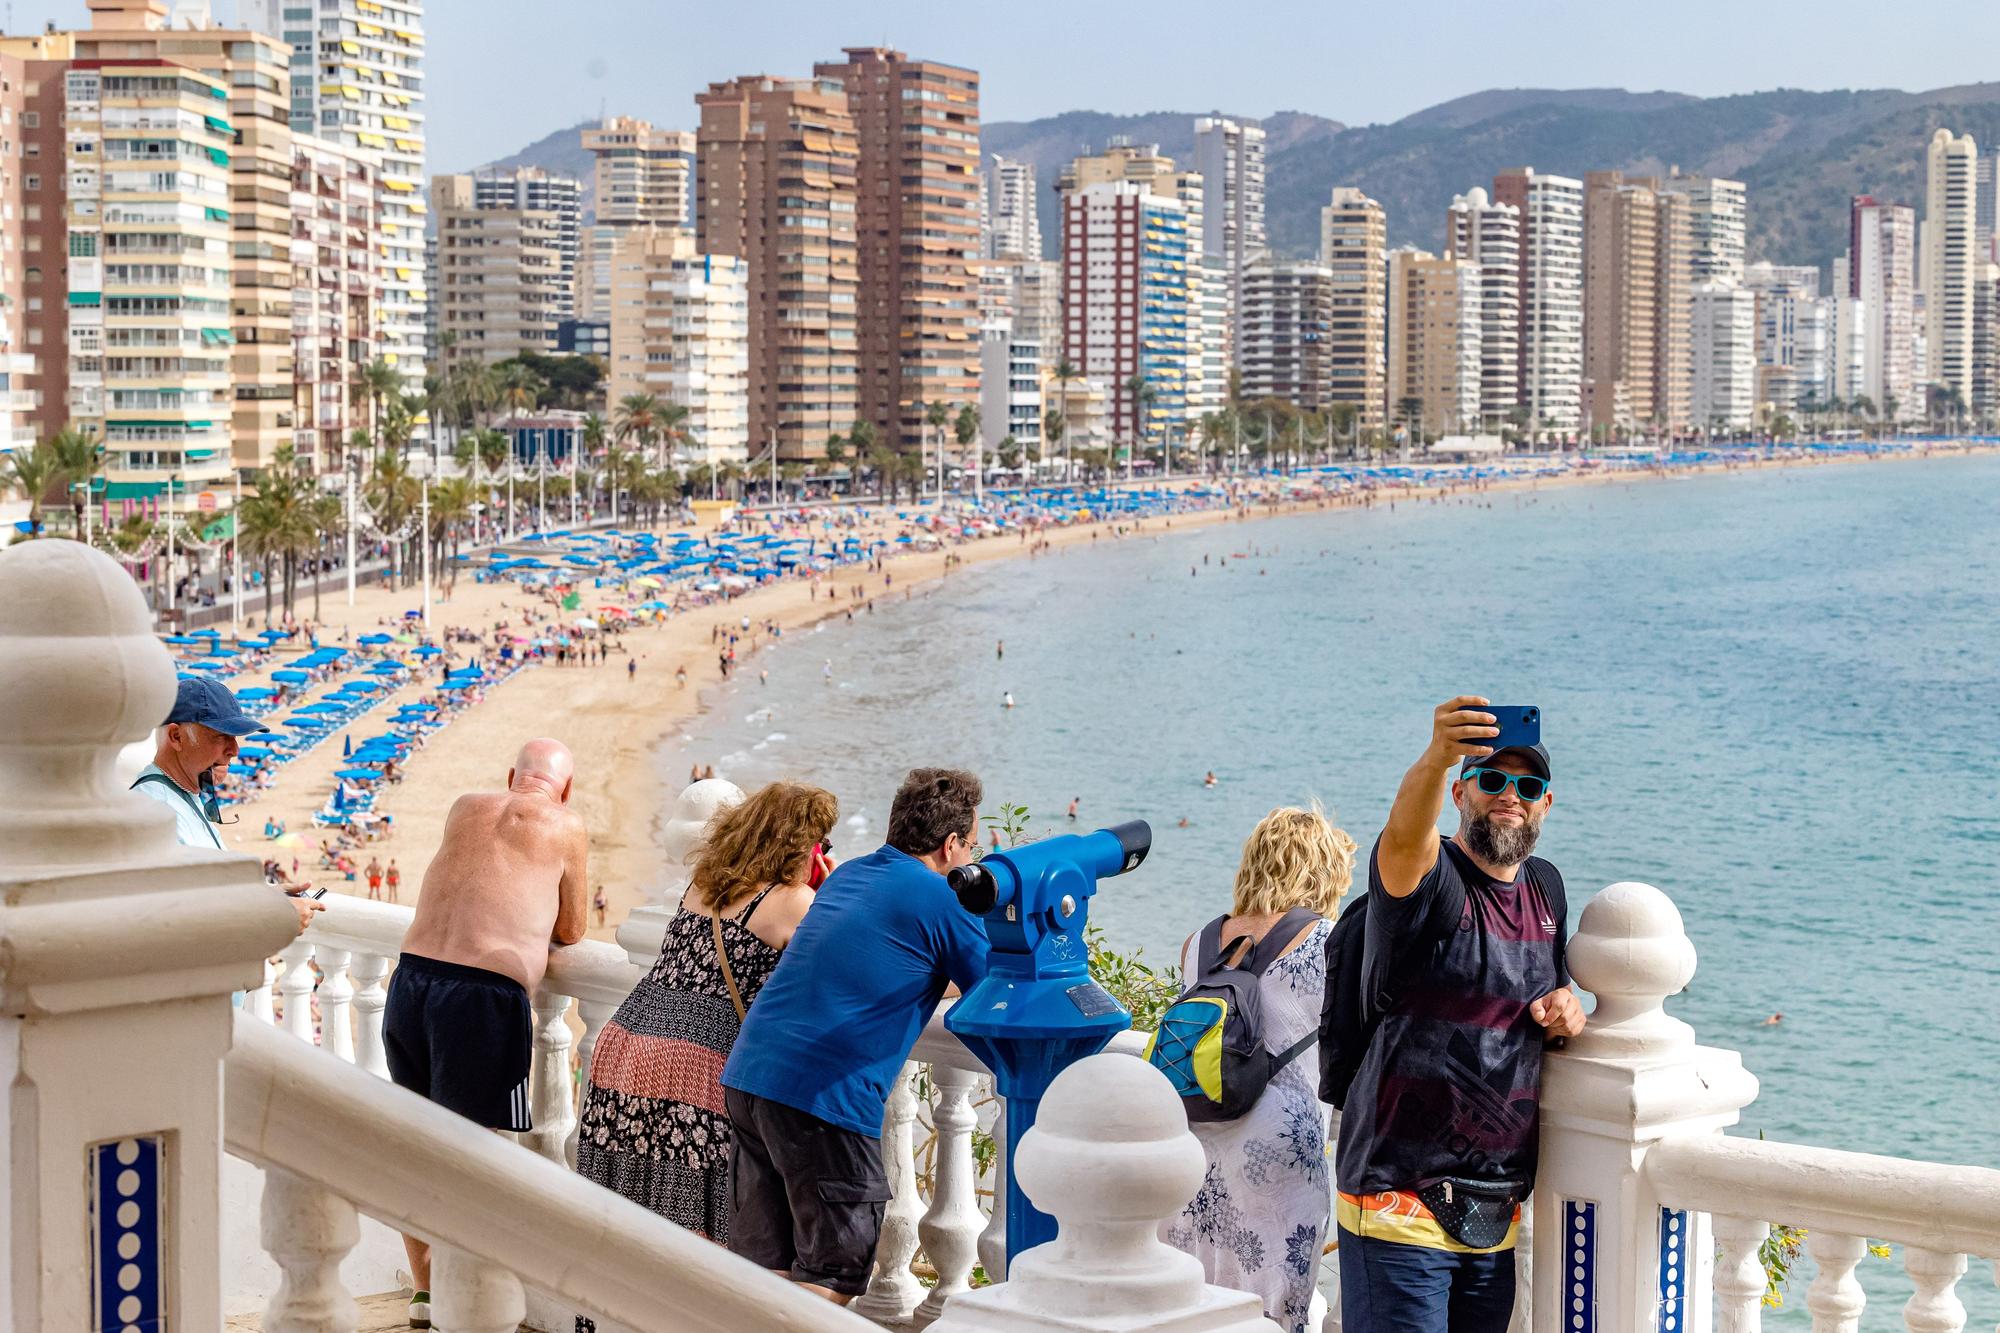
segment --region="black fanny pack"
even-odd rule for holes
[[[1413,1191],[1447,1235],[1459,1243],[1474,1249],[1489,1249],[1503,1242],[1512,1226],[1525,1189],[1520,1183],[1479,1181],[1443,1177]]]

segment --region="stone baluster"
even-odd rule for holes
[[[1865,1306],[1865,1294],[1853,1272],[1866,1252],[1863,1238],[1814,1229],[1808,1233],[1806,1246],[1818,1269],[1807,1291],[1806,1305],[1812,1316],[1813,1333],[1858,1333],[1861,1315]]]
[[[257,989],[267,960],[297,935],[294,908],[269,889],[253,857],[178,844],[171,809],[134,791],[117,770],[123,748],[146,741],[176,699],[176,672],[136,584],[114,560],[79,542],[43,539],[0,549],[0,905],[0,1060],[9,1082],[0,1104],[0,1151],[5,1153],[8,1275],[0,1284],[0,1328],[63,1331],[102,1328],[219,1329],[222,1320],[223,1066],[235,1029],[231,995]]]
[[[353,983],[352,1018],[355,1064],[380,1077],[387,1078],[386,1052],[383,1040],[383,1016],[386,1003],[386,979],[389,973],[389,958],[380,955],[355,953],[350,968]]]
[[[597,1001],[578,1000],[578,1009],[583,1029],[578,1048],[577,1066],[586,1081],[596,1045],[604,1026],[616,1012],[618,1006]],[[564,1144],[564,1158],[571,1169],[575,1169],[578,1137],[581,1123],[579,1098],[578,1111]]]
[[[276,964],[267,958],[263,964],[261,984],[246,993],[244,1008],[251,1016],[268,1023],[275,1021],[273,999],[274,986],[279,974]]]
[[[708,823],[718,810],[741,803],[746,797],[742,790],[724,779],[704,779],[681,790],[658,837],[665,865],[669,868],[665,882],[640,886],[647,900],[631,911],[615,932],[615,939],[636,967],[651,969],[661,949],[665,931],[685,890]]]
[[[919,1234],[938,1281],[915,1312],[920,1324],[934,1319],[952,1296],[970,1289],[971,1272],[977,1261],[977,1241],[985,1220],[977,1205],[977,1180],[971,1138],[978,1121],[971,1105],[972,1094],[981,1077],[979,1072],[933,1064],[930,1074],[939,1094],[933,1109],[936,1146],[931,1204],[917,1225]]]
[[[1905,1324],[1910,1333],[1960,1333],[1966,1322],[1966,1309],[1954,1290],[1968,1268],[1966,1255],[1906,1246],[1904,1253],[1904,1266],[1914,1285],[1914,1293],[1904,1307]]]
[[[1663,1140],[1720,1134],[1756,1095],[1756,1083],[1735,1052],[1698,1046],[1691,1027],[1665,1013],[1664,1001],[1685,987],[1695,971],[1695,953],[1674,903],[1652,886],[1628,882],[1607,886],[1585,906],[1567,952],[1571,974],[1597,1000],[1585,1031],[1543,1062],[1541,1166],[1533,1196],[1532,1314],[1536,1328],[1575,1327],[1557,1320],[1556,1311],[1586,1312],[1586,1330],[1652,1329],[1665,1309],[1706,1312],[1712,1300],[1713,1247],[1705,1217],[1665,1205],[1644,1170],[1647,1149]],[[1701,1326],[1705,1319],[1684,1319],[1680,1326]]]
[[[914,1131],[919,1108],[913,1085],[920,1067],[910,1063],[892,1088],[885,1110],[882,1149],[893,1196],[886,1207],[876,1253],[876,1262],[867,1290],[849,1305],[855,1313],[879,1322],[899,1322],[908,1318],[924,1295],[924,1288],[910,1269],[919,1244],[918,1225],[923,1213],[916,1177]]]
[[[323,976],[318,990],[321,1026],[321,1045],[336,1056],[351,1063],[355,1058],[351,1004],[355,989],[350,978],[351,954],[347,951],[320,946],[314,952]]]
[[[1256,1296],[1205,1284],[1200,1262],[1158,1240],[1160,1223],[1180,1210],[1199,1188],[1205,1169],[1204,1151],[1187,1126],[1185,1112],[1164,1075],[1141,1060],[1102,1052],[1072,1064],[1054,1079],[1040,1105],[1038,1120],[1018,1147],[1017,1179],[1031,1202],[1057,1220],[1057,1239],[1010,1257],[1007,1282],[953,1296],[932,1328],[935,1333],[990,1333],[996,1330],[1085,1331],[1172,1327],[1178,1333],[1277,1333]]]
[[[433,1326],[454,1333],[516,1333],[526,1315],[525,1293],[519,1280],[508,1270],[479,1259],[452,1246],[440,1243],[433,1246],[431,1299]]]
[[[314,984],[312,961],[314,945],[302,936],[289,944],[281,954],[280,974],[276,989],[282,1008],[280,1023],[286,1031],[308,1042],[315,1040],[311,1001]]]
[[[266,1333],[325,1333],[356,1328],[359,1315],[356,1304],[341,1280],[341,1264],[360,1239],[356,1210],[346,1200],[289,1172],[273,1167],[266,1170],[260,1213],[260,1243],[281,1270],[281,1282],[266,1308],[262,1326]]]
[[[522,1140],[535,1151],[557,1162],[565,1161],[565,1147],[576,1123],[575,1088],[570,1057],[574,1042],[566,1019],[573,998],[544,989],[537,992],[533,1002],[533,1041],[530,1080],[530,1102],[533,1128]]]
[[[1762,1303],[1766,1288],[1766,1277],[1760,1257],[1761,1248],[1770,1231],[1765,1221],[1717,1214],[1712,1217],[1711,1225],[1718,1249],[1713,1282],[1715,1297],[1715,1333],[1760,1333]]]
[[[995,1154],[990,1175],[991,1205],[987,1223],[978,1240],[978,1257],[990,1282],[1005,1281],[1006,1245],[1006,1110],[1004,1100],[998,1098],[996,1090],[996,1109],[991,1132],[995,1147]]]

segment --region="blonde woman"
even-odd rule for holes
[[[1165,1240],[1202,1261],[1208,1282],[1261,1296],[1267,1316],[1292,1333],[1305,1333],[1331,1204],[1326,1108],[1316,1098],[1317,1049],[1309,1044],[1276,1075],[1251,1110],[1234,1121],[1192,1124],[1208,1158],[1203,1186],[1186,1208],[1162,1228]],[[1340,903],[1351,884],[1356,842],[1327,819],[1316,802],[1310,809],[1276,808],[1260,821],[1243,846],[1229,914],[1220,919],[1220,953],[1225,960],[1264,946],[1267,936],[1278,954],[1258,979],[1265,1046],[1281,1052],[1317,1029],[1326,977],[1325,944]],[[1182,947],[1182,976],[1194,975],[1202,931]]]

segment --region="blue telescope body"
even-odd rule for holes
[[[1007,1253],[1010,1257],[1056,1236],[1055,1222],[1023,1198],[1013,1177],[1014,1150],[1037,1116],[1040,1099],[1055,1076],[1074,1061],[1101,1050],[1113,1034],[1130,1027],[1130,1014],[1090,978],[1084,937],[1088,903],[1101,879],[1135,870],[1150,850],[1151,830],[1142,820],[1087,834],[1063,836],[989,854],[981,861],[953,870],[947,879],[963,907],[983,917],[990,946],[987,973],[946,1015],[945,1026],[991,1069],[1006,1105],[1007,1157]]]

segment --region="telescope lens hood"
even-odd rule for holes
[[[947,876],[948,884],[964,908],[975,915],[983,916],[992,911],[998,901],[998,885],[989,869],[977,862],[952,869]]]
[[[1135,869],[1142,863],[1149,851],[1152,843],[1152,832],[1148,823],[1143,820],[1134,820],[1115,826],[1108,830],[1117,840],[1124,854],[1121,868],[1116,873],[1123,874]]]

